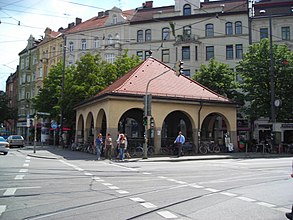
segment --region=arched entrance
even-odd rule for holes
[[[186,142],[193,142],[193,134],[192,136],[193,131],[192,124],[190,118],[185,112],[181,111],[175,111],[168,114],[163,123],[162,128],[161,142],[161,146],[169,146],[174,143],[174,141],[177,136],[179,131],[182,131],[182,133],[185,137],[186,138]]]
[[[203,121],[202,123],[200,141],[203,142],[209,142],[213,141],[214,143],[220,145],[222,148],[224,145],[225,135],[229,134],[230,127],[227,118],[222,115],[218,113],[212,113],[208,115],[207,115]]]
[[[78,119],[77,125],[76,140],[77,143],[83,143],[84,141],[84,119],[82,115],[80,115]]]

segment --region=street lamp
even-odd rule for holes
[[[147,84],[146,89],[144,101],[144,124],[143,122],[145,129],[145,140],[143,146],[143,159],[147,159],[147,153],[148,147],[147,149],[148,141],[148,116],[151,116],[151,95],[149,94],[148,93],[149,86],[152,81],[158,78],[172,70],[174,69],[169,69],[150,79]],[[183,63],[180,59],[175,65],[175,68],[176,74],[178,77],[182,74],[183,68]],[[152,117],[152,123],[154,123],[154,119]],[[151,52],[150,53],[151,55]]]
[[[272,15],[270,14],[268,15],[269,21],[269,31],[270,49],[270,87],[271,93],[270,91],[271,98],[270,103],[271,109],[271,113],[272,131],[272,136],[273,146],[275,143],[275,136],[274,138],[275,128],[276,119],[275,108],[275,82],[274,77],[275,79],[274,70],[274,66],[273,47],[273,43],[272,36],[273,38],[272,31]],[[264,10],[260,10],[260,14],[264,14],[267,12]]]

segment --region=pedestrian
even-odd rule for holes
[[[96,148],[97,161],[98,160],[102,159],[101,158],[101,153],[103,142],[102,134],[100,132],[97,137],[95,142]]]
[[[111,160],[114,152],[114,147],[112,142],[112,138],[110,133],[108,133],[106,138],[105,141],[105,145],[104,150],[105,154],[105,158]]]
[[[174,142],[178,150],[178,156],[179,158],[182,154],[182,147],[185,142],[185,138],[181,131],[179,131],[178,135],[175,140]]]
[[[292,205],[291,211],[292,212],[288,213],[285,214],[288,219],[293,220],[293,203]],[[293,178],[293,159],[292,161],[292,165],[291,178]]]
[[[122,162],[124,159],[124,153],[127,146],[127,141],[125,135],[122,133],[121,132],[119,139],[119,158]]]

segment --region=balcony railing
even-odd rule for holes
[[[198,36],[194,34],[184,34],[182,35],[177,35],[175,39],[176,41],[176,43],[180,43],[193,42],[197,42],[198,40]]]

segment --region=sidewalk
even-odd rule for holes
[[[224,153],[214,154],[200,155],[200,154],[192,156],[184,156],[180,157],[172,156],[152,156],[147,159],[137,158],[132,158],[125,161],[132,162],[174,162],[183,161],[200,160],[204,160],[227,159],[238,159],[261,158],[274,158],[289,157],[293,157],[293,154],[272,154],[265,153],[267,154],[251,152],[247,153],[238,152],[236,153]],[[57,146],[36,146],[35,153],[34,152],[34,146],[27,146],[18,150],[18,151],[28,156],[46,159],[57,159],[78,160],[95,160],[96,156],[92,154],[76,151],[72,151],[68,149],[63,149]]]

